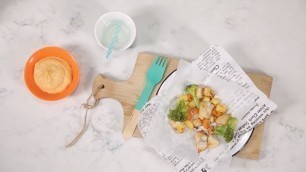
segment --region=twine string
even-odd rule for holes
[[[100,90],[104,88],[104,85],[102,84],[95,90],[94,90],[88,98],[86,102],[81,105],[81,107],[84,107],[86,109],[85,112],[84,120],[83,125],[81,130],[75,138],[68,144],[64,147],[68,148],[76,144],[82,136],[83,136],[87,129],[89,125],[87,118],[88,118],[88,110],[91,109],[95,108],[98,104],[100,99],[95,99],[95,102],[93,104],[89,104],[90,99],[96,95]]]

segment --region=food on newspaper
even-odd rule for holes
[[[234,136],[235,126],[237,122],[236,118],[232,117],[232,115],[227,113],[227,105],[222,103],[220,99],[215,96],[215,92],[209,87],[202,87],[194,84],[186,86],[184,94],[180,95],[177,101],[175,109],[170,109],[168,116],[170,123],[172,127],[176,133],[183,133],[187,129],[194,131],[195,135],[194,137],[195,141],[195,145],[199,153],[206,150],[208,148],[213,148],[217,147],[220,143],[218,135],[224,138],[226,142],[230,142]]]

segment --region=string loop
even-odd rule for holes
[[[86,109],[84,119],[83,126],[81,130],[78,134],[70,143],[65,146],[67,148],[68,148],[76,144],[82,136],[83,136],[87,129],[89,125],[87,122],[87,117],[88,117],[87,113],[89,109],[91,109],[95,108],[98,104],[100,100],[101,99],[95,99],[95,100],[93,104],[89,104],[90,99],[96,95],[100,90],[104,88],[104,85],[102,84],[98,86],[96,90],[94,90],[88,98],[86,102],[81,105],[81,107],[84,107]]]

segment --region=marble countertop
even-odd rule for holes
[[[109,99],[102,100],[98,108],[91,112],[92,121],[87,132],[77,145],[69,149],[65,149],[64,145],[74,137],[82,123],[83,111],[79,106],[87,100],[94,76],[99,73],[121,80],[129,79],[138,52],[149,52],[191,59],[195,58],[212,44],[222,45],[245,70],[268,74],[274,78],[271,97],[277,104],[279,108],[266,122],[260,160],[250,160],[234,158],[229,171],[242,172],[271,171],[304,171],[306,167],[305,159],[306,151],[306,107],[306,47],[306,2],[302,0],[287,1],[283,0],[257,1],[248,0],[228,1],[223,0],[213,1],[203,0],[183,1],[157,0],[141,1],[135,0],[123,1],[104,0],[106,1],[60,0],[0,0],[0,7],[0,172],[32,171],[30,172],[51,171],[64,172],[71,171],[79,172],[92,171],[131,171],[135,172],[174,171],[173,167],[144,145],[143,140],[136,138],[124,141],[120,135],[122,128],[122,107],[117,101]],[[70,51],[79,64],[81,74],[79,86],[71,96],[57,102],[45,102],[34,97],[27,89],[23,80],[23,72],[25,63],[31,54],[42,47],[51,45],[62,47]],[[93,32],[95,21],[104,13],[109,11],[121,11],[131,16],[135,21],[137,29],[137,37],[133,46],[123,52],[114,53],[110,61],[104,59],[105,51],[96,44]]]

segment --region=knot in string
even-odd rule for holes
[[[64,147],[68,148],[76,144],[83,135],[87,129],[89,125],[88,126],[87,119],[87,115],[88,117],[87,113],[89,109],[91,109],[95,108],[98,104],[100,99],[95,99],[94,103],[93,104],[89,104],[90,99],[96,95],[100,90],[104,88],[104,85],[102,84],[98,86],[91,94],[88,98],[86,102],[81,105],[81,107],[84,107],[86,109],[85,112],[84,120],[82,129],[81,130],[77,136],[68,144]]]

